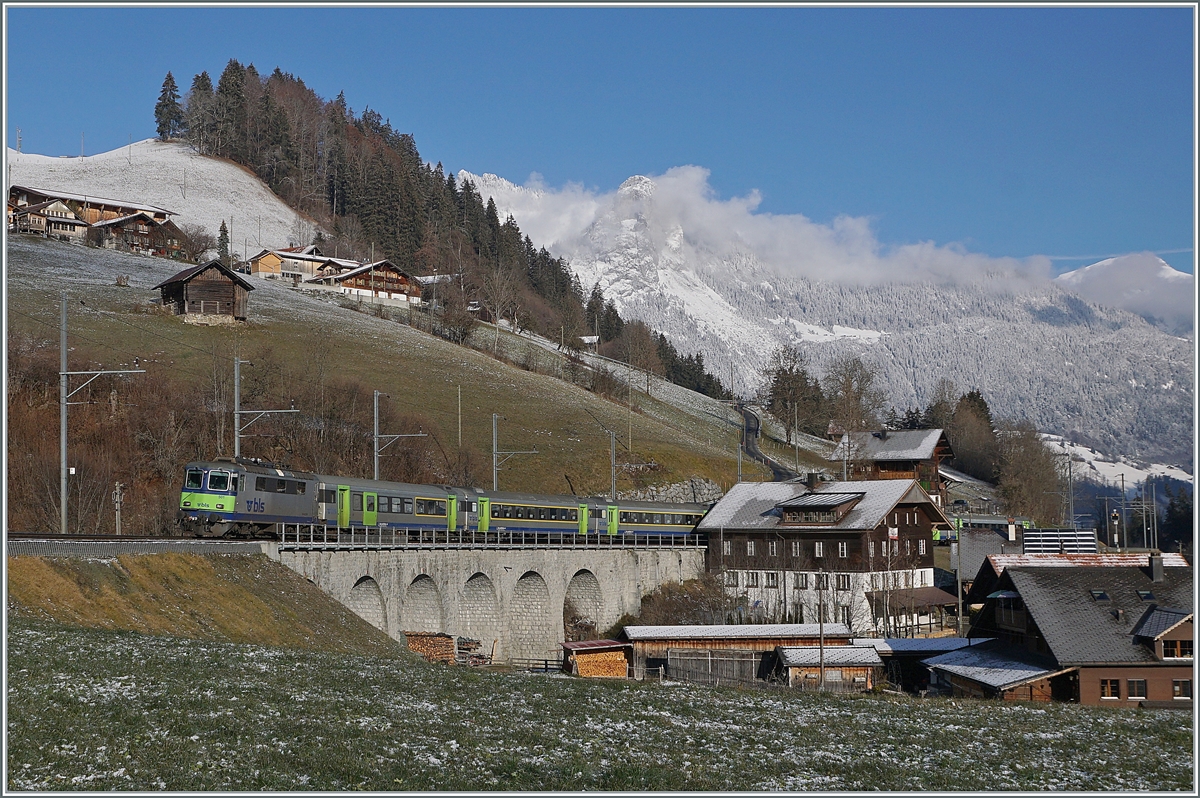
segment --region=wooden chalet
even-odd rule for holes
[[[250,275],[288,279],[307,280],[321,273],[323,269],[336,271],[356,268],[362,264],[352,260],[328,257],[322,253],[317,245],[309,245],[301,247],[291,247],[279,249],[264,249],[249,259]]]
[[[91,227],[89,234],[90,243],[104,248],[178,259],[183,257],[183,248],[186,238],[180,229],[170,220],[158,220],[151,212],[139,211],[130,215],[96,222]]]
[[[48,237],[80,243],[85,242],[89,225],[78,218],[70,208],[63,201],[55,199],[31,205],[13,207],[11,228],[16,232],[41,234]]]
[[[419,303],[421,299],[421,286],[415,278],[387,259],[342,270],[336,264],[324,269],[318,274],[306,281],[306,285],[317,285],[332,288],[345,295],[406,303]]]
[[[847,478],[853,480],[893,479],[916,480],[942,507],[946,507],[946,488],[939,470],[942,461],[953,458],[954,453],[942,428],[922,430],[884,430],[872,432],[854,432],[843,435],[834,452],[826,457],[828,461],[845,462]]]
[[[78,218],[89,224],[132,215],[140,211],[146,213],[157,222],[167,222],[172,216],[177,215],[174,211],[144,203],[100,197],[56,190],[13,185],[9,189],[9,200],[19,207],[39,204],[53,200],[60,200],[66,204]]]
[[[175,315],[225,316],[244,321],[247,317],[247,306],[248,292],[254,289],[247,281],[223,265],[217,259],[205,264],[186,269],[153,288],[160,290],[162,306],[171,308]]]

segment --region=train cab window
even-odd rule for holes
[[[351,493],[351,511],[362,511],[363,507],[363,494],[359,493]]]
[[[231,477],[231,492],[235,494],[239,493],[240,478],[240,474],[234,473]]]
[[[203,488],[204,472],[198,469],[188,469],[186,473],[185,482],[185,489],[192,490],[199,490]]]
[[[302,481],[295,482],[296,488],[295,492],[299,495],[305,495],[306,491],[306,482]]]
[[[229,489],[229,473],[224,471],[212,471],[209,475],[208,486],[209,490],[218,491],[225,491]]]

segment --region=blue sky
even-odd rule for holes
[[[760,213],[801,214],[825,224],[842,214],[867,218],[884,246],[930,241],[996,257],[1053,256],[1060,271],[1126,252],[1155,251],[1175,267],[1191,272],[1194,255],[1194,22],[1191,8],[771,8],[767,9],[29,8],[7,6],[5,139],[12,148],[20,126],[23,151],[77,156],[82,132],[90,154],[154,135],[153,107],[168,69],[184,90],[201,69],[216,79],[229,58],[295,74],[326,99],[342,91],[356,113],[368,105],[414,136],[422,156],[452,169],[495,173],[522,184],[535,172],[553,188],[571,182],[609,192],[632,174],[658,174],[689,163],[710,170],[708,183],[721,199],[761,192]]]

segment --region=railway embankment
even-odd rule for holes
[[[208,553],[176,551],[150,554],[124,553],[95,556],[37,556],[21,553],[7,558],[8,612],[12,615],[66,626],[259,645],[378,656],[399,652],[404,648],[288,568],[258,552]]]

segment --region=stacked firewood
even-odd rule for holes
[[[420,632],[404,632],[409,649],[425,658],[428,662],[438,662],[449,664],[455,664],[455,642],[452,636],[442,633]]]
[[[481,641],[463,637],[459,637],[457,641],[458,652],[457,657],[458,664],[473,666],[485,665],[490,664],[490,656],[481,650],[482,646]]]
[[[627,675],[627,663],[624,652],[620,650],[594,652],[575,652],[574,657],[578,676],[586,677],[615,677],[622,678]]]

